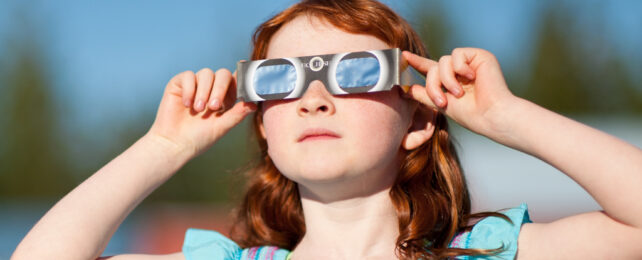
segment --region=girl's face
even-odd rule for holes
[[[299,99],[265,101],[263,105],[263,113],[261,133],[267,140],[269,154],[279,171],[290,179],[300,184],[333,183],[361,177],[394,179],[399,167],[402,140],[410,127],[412,111],[414,107],[410,101],[401,98],[399,92],[396,88],[391,91],[334,96],[329,93],[321,81],[313,81],[305,94]],[[267,59],[392,48],[374,36],[347,33],[322,20],[305,16],[300,16],[286,24],[274,35],[269,44]]]

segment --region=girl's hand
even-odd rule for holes
[[[168,82],[159,107],[155,121],[147,134],[150,138],[159,138],[167,141],[180,151],[188,153],[188,158],[192,158],[208,149],[211,145],[233,127],[242,121],[244,117],[256,109],[256,105],[249,102],[241,102],[234,104],[236,97],[236,72],[233,76],[227,69],[220,69],[215,73],[207,67],[194,74],[192,71],[185,71],[175,76]]]
[[[403,55],[411,66],[426,76],[426,86],[414,85],[409,92],[412,98],[427,106],[440,110],[458,123],[474,132],[488,136],[494,132],[504,131],[502,124],[512,102],[519,99],[508,90],[498,62],[493,54],[485,50],[474,48],[458,48],[453,50],[452,54],[441,57],[438,63],[429,59],[404,51]],[[446,92],[442,91],[442,86],[446,88]]]

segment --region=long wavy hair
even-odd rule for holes
[[[435,129],[433,137],[421,146],[406,153],[395,181],[389,193],[391,200],[395,207],[398,218],[399,235],[396,242],[396,254],[403,259],[440,259],[461,255],[483,255],[499,253],[502,249],[468,249],[448,248],[449,243],[458,232],[469,230],[474,220],[487,216],[496,216],[508,219],[505,215],[495,212],[486,212],[471,214],[471,203],[467,186],[448,128],[446,117],[440,112],[434,121]],[[249,172],[248,190],[237,212],[236,219],[231,232],[231,238],[243,247],[253,247],[271,245],[291,250],[299,243],[306,231],[298,188],[296,183],[288,179],[278,171],[268,154],[267,143],[258,130],[262,120],[262,111],[260,107],[254,117],[253,126],[260,149],[260,158],[255,168]],[[304,0],[290,7],[258,26],[253,36],[252,60],[265,59],[270,39],[283,25],[300,15],[308,15],[322,19],[347,32],[371,35],[394,47],[409,51],[425,57],[430,57],[418,35],[406,21],[385,5],[374,0]]]

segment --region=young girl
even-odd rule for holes
[[[396,48],[404,49],[403,58],[426,77],[426,85],[413,85],[407,93],[395,87],[390,91],[333,96],[321,81],[311,81],[301,98],[235,104],[237,76],[224,69],[180,73],[169,81],[159,107],[156,119],[149,132],[124,152],[60,200],[31,230],[17,248],[11,259],[97,259],[120,223],[151,192],[169,179],[183,164],[209,148],[231,128],[254,111],[255,128],[263,154],[261,162],[251,174],[248,191],[239,212],[231,240],[213,231],[193,229],[187,231],[182,252],[163,256],[123,255],[100,259],[420,259],[439,259],[456,256],[461,259],[642,259],[642,151],[613,137],[551,112],[512,94],[508,89],[497,61],[490,52],[473,48],[458,48],[437,62],[429,59],[417,35],[406,22],[387,7],[373,0],[346,1],[310,0],[296,4],[260,25],[254,36],[253,60]],[[449,138],[446,116],[467,128],[500,143],[538,157],[559,169],[586,189],[605,210],[586,213],[543,224],[530,223],[525,204],[500,213],[471,214],[469,194],[457,157]]]

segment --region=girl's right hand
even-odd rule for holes
[[[235,104],[236,96],[236,72],[233,76],[228,69],[219,69],[216,73],[205,67],[195,74],[191,71],[185,71],[173,77],[167,84],[154,123],[146,135],[152,138],[160,138],[170,142],[181,152],[186,152],[188,158],[192,158],[204,152],[228,131],[243,120],[247,115],[256,110],[256,104],[249,102],[239,102]]]

